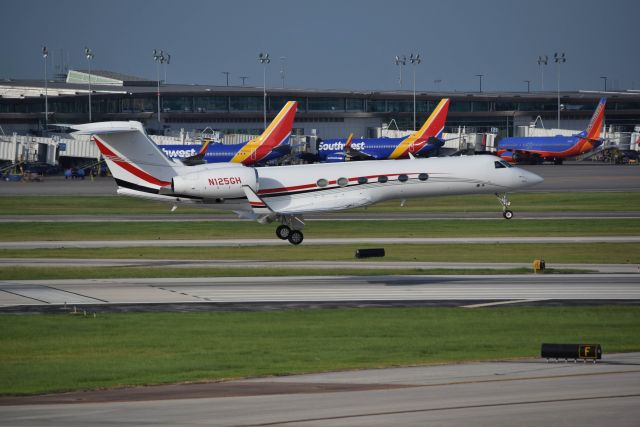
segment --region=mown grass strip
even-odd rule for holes
[[[640,263],[640,243],[570,243],[548,244],[526,244],[511,243],[507,244],[404,244],[384,245],[386,257],[357,261],[364,266],[368,263],[382,263],[388,261],[443,262],[476,262],[480,263],[511,262],[531,262],[535,259],[544,259],[549,267],[556,263],[590,263],[617,264]],[[124,248],[65,248],[10,250],[0,250],[0,258],[61,258],[84,259],[94,258],[133,259],[200,260],[242,260],[249,266],[252,260],[275,261],[354,261],[355,249],[360,248],[372,247],[372,245],[303,245],[298,246],[212,247],[146,247]]]
[[[595,222],[591,219],[558,219],[528,220],[520,219],[511,221],[501,220],[490,221],[484,220],[422,220],[388,221],[383,224],[375,221],[326,221],[309,223],[305,230],[305,236],[319,238],[342,237],[466,237],[507,236],[569,236],[640,235],[640,222],[636,219],[608,219]],[[194,221],[195,222],[91,223],[82,222],[62,223],[0,223],[0,241],[60,240],[125,240],[218,239],[275,238],[274,227],[245,221],[232,222]]]
[[[67,315],[0,316],[0,394],[26,394],[191,381],[214,381],[235,378],[448,362],[539,356],[540,344],[544,342],[585,342],[602,344],[604,352],[640,351],[640,307],[616,306],[612,307],[564,307],[460,309],[455,308],[369,309],[342,309],[297,311],[105,314],[84,317]]]
[[[142,214],[146,215],[165,214],[169,213],[170,205],[161,203],[116,196],[53,196],[49,197],[37,196],[5,196],[0,199],[0,215],[121,215]],[[622,192],[618,193],[598,192],[556,192],[552,193],[514,193],[509,197],[516,212],[537,211],[569,211],[573,212],[592,211],[640,211],[640,192]],[[400,211],[409,212],[500,212],[500,206],[492,195],[469,195],[411,199],[400,209],[398,200],[378,204],[366,209],[352,210],[347,212],[373,212],[384,213]],[[196,208],[181,205],[175,214],[179,216],[186,214],[210,214],[214,215],[225,212],[220,210]]]

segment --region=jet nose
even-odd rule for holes
[[[522,169],[520,170],[519,171],[519,176],[522,182],[526,184],[527,186],[539,184],[545,180],[540,176],[532,172]]]

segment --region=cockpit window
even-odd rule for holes
[[[499,160],[501,161],[495,161],[494,164],[496,169],[501,168],[510,168],[513,166],[507,162],[503,160]]]

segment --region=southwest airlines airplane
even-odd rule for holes
[[[322,140],[318,146],[318,154],[316,158],[310,159],[322,162],[342,162],[350,160],[376,160],[409,158],[411,156],[425,156],[430,155],[445,144],[440,140],[448,112],[450,100],[445,98],[441,100],[427,120],[419,130],[404,138],[376,138],[356,139],[348,138],[346,141],[342,139]]]
[[[247,142],[237,144],[205,143],[201,146],[193,145],[158,145],[168,157],[175,159],[181,159],[185,165],[191,166],[204,163],[216,163],[223,162],[240,163],[246,165],[252,165],[269,161],[290,153],[290,146],[288,142],[291,133],[297,106],[297,101],[289,101],[261,135]]]
[[[571,136],[531,137],[512,137],[502,139],[498,145],[497,155],[508,161],[516,163],[523,162],[541,163],[545,160],[549,160],[557,164],[562,164],[563,159],[576,156],[590,151],[602,143],[601,136],[604,120],[604,112],[607,98],[601,98],[586,130]]]
[[[363,207],[388,200],[443,195],[495,193],[502,205],[505,218],[512,218],[506,193],[540,183],[543,179],[535,174],[516,167],[493,155],[363,162],[296,165],[272,167],[253,167],[238,163],[223,163],[188,166],[168,158],[146,134],[141,123],[131,121],[94,123],[71,126],[83,134],[92,135],[118,186],[118,194],[173,203],[187,203],[234,211],[242,218],[252,219],[262,223],[280,223],[276,231],[277,237],[296,245],[303,241],[304,214]]]

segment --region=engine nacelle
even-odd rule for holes
[[[172,193],[206,198],[221,199],[239,197],[244,197],[245,193],[242,187],[247,186],[251,187],[254,191],[258,190],[257,172],[254,168],[239,165],[221,168],[207,168],[199,171],[177,176],[172,179]]]

